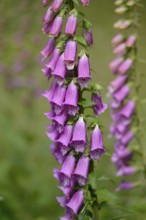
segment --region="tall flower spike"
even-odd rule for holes
[[[90,180],[91,175],[89,175],[93,167],[93,159],[98,159],[105,150],[102,144],[102,137],[97,136],[92,134],[92,141],[91,150],[86,146],[88,145],[87,132],[89,137],[96,117],[105,111],[107,105],[102,102],[101,95],[96,84],[89,85],[89,81],[91,80],[90,71],[90,63],[89,54],[87,57],[87,48],[93,44],[93,38],[91,28],[91,24],[84,16],[81,22],[79,17],[82,13],[78,12],[75,7],[77,5],[71,0],[66,1],[60,0],[47,1],[42,0],[42,5],[45,6],[50,3],[43,19],[43,25],[42,32],[49,35],[49,39],[47,44],[42,51],[43,59],[50,58],[46,61],[45,66],[42,70],[47,79],[52,79],[51,86],[43,95],[51,105],[50,111],[46,112],[45,115],[51,122],[46,133],[47,135],[53,143],[50,144],[50,149],[51,153],[57,161],[61,165],[61,169],[53,169],[54,176],[61,185],[59,187],[62,191],[64,195],[60,197],[56,197],[58,202],[65,210],[65,215],[59,219],[64,220],[72,220],[79,217],[82,206],[86,205],[87,200],[86,195],[91,195],[91,201],[89,209],[93,210],[93,216],[95,211],[94,203],[98,204],[97,196],[94,195],[95,191],[92,187]],[[87,115],[86,108],[90,108],[94,110],[92,113],[96,113],[91,118]],[[81,0],[81,5],[85,6],[89,4],[89,0]],[[118,69],[125,59],[121,58],[121,60],[115,68]],[[119,127],[115,129],[119,136],[118,130],[122,128],[118,126]],[[61,30],[64,23],[65,25],[65,30]],[[66,15],[66,25],[63,19]],[[126,45],[130,45],[131,40],[128,41]],[[80,49],[82,48],[84,42],[84,50]],[[90,94],[90,102],[88,99]],[[125,129],[122,134],[127,131]],[[98,141],[98,145],[94,142]],[[79,29],[77,23],[79,23]],[[126,141],[128,141],[128,135]],[[83,38],[83,43],[81,42]],[[78,47],[80,51],[78,52]]]
[[[135,66],[137,51],[136,39],[137,33],[131,33],[127,35],[128,30],[131,26],[131,30],[136,30],[135,21],[136,20],[138,21],[136,9],[138,6],[136,0],[123,1],[125,0],[116,0],[115,3],[116,7],[115,11],[118,15],[122,15],[122,19],[118,20],[113,26],[120,32],[113,38],[112,43],[114,47],[114,53],[117,57],[110,64],[110,68],[113,73],[117,75],[116,79],[112,81],[109,87],[109,93],[111,97],[112,101],[110,102],[111,112],[111,117],[113,121],[110,127],[111,136],[112,134],[115,139],[115,150],[112,157],[112,161],[114,162],[117,169],[117,176],[124,176],[133,174],[136,170],[134,166],[131,165],[131,161],[133,153],[128,147],[135,135],[135,130],[134,132],[133,125],[139,128],[139,119],[137,119],[136,104],[134,100],[133,95],[138,97],[139,95],[133,93],[138,92],[137,88],[134,70]],[[134,184],[126,182],[122,182],[118,188],[118,190],[134,188],[133,187]],[[133,14],[132,20],[131,18],[131,14]]]

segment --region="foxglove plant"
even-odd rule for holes
[[[138,14],[137,10],[139,5],[139,1],[135,0],[116,0],[115,3],[116,7],[115,12],[121,16],[122,18],[115,23],[114,26],[118,31],[118,34],[112,39],[112,43],[114,48],[113,52],[117,57],[111,62],[109,66],[113,74],[116,78],[110,84],[109,89],[109,93],[111,97],[110,103],[112,123],[110,129],[111,136],[114,136],[115,140],[115,145],[114,152],[112,157],[112,161],[114,162],[117,169],[117,176],[121,176],[125,178],[141,170],[133,163],[134,149],[133,145],[135,145],[134,141],[138,141],[139,148],[141,152],[143,164],[143,169],[146,177],[146,168],[143,153],[141,141],[139,113],[138,107],[139,91],[138,73],[136,72],[137,52],[137,34]],[[138,184],[123,180],[122,181],[117,189],[118,190],[128,190],[136,186]]]
[[[43,60],[47,60],[45,66],[42,70],[47,79],[52,80],[50,89],[46,91],[43,95],[50,104],[51,110],[45,113],[46,117],[51,121],[51,125],[48,126],[48,130],[46,134],[53,143],[50,146],[50,151],[55,158],[61,165],[61,169],[54,169],[54,176],[61,185],[59,188],[64,193],[64,197],[57,197],[57,200],[61,206],[65,208],[65,216],[60,218],[62,220],[69,220],[76,219],[78,215],[83,218],[87,211],[93,209],[91,215],[94,219],[98,219],[98,210],[99,206],[96,193],[90,182],[91,172],[93,172],[93,161],[98,160],[105,151],[100,127],[96,118],[106,110],[107,105],[102,102],[101,94],[99,90],[100,86],[91,82],[91,72],[89,55],[87,51],[88,47],[93,46],[93,39],[91,27],[91,23],[83,16],[81,34],[77,36],[76,31],[78,27],[79,15],[75,7],[75,4],[79,5],[79,1],[68,0],[64,1],[60,0],[56,0],[52,1],[42,1],[42,5],[45,6],[50,5],[43,19],[43,33],[49,34],[49,39],[47,44],[42,51]],[[86,108],[91,108],[93,111],[93,116],[86,113]],[[80,3],[84,6],[88,5],[90,1],[81,0]],[[62,30],[62,26],[65,16],[66,18],[65,30]],[[129,91],[129,87],[125,87],[125,97]],[[86,99],[90,96],[90,100]],[[88,91],[89,96],[86,95]]]

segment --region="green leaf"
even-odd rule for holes
[[[98,94],[96,93],[104,88],[99,84],[97,83],[91,83],[87,86],[89,87],[85,90],[91,91],[90,92],[94,93]]]
[[[75,39],[81,46],[86,47],[87,47],[87,44],[85,39],[81,36],[76,36]]]
[[[100,189],[98,190],[98,194],[104,195],[103,196],[111,201],[111,198],[114,202],[114,200],[117,201],[118,197],[114,194],[116,193],[113,193],[109,190],[105,188]]]
[[[79,15],[80,15],[84,17],[85,17],[85,14],[80,11],[79,13],[78,11]]]
[[[123,215],[115,217],[109,220],[111,220],[122,219],[126,217],[134,215],[135,214],[126,214],[128,215]]]
[[[86,19],[84,19],[83,22],[83,28],[87,30],[89,30],[91,28],[92,24]]]
[[[113,183],[114,184],[116,183],[110,178],[103,175],[104,176],[102,176],[96,179],[99,181],[109,181]]]
[[[93,172],[89,175],[90,184],[95,191],[97,188],[97,178]]]
[[[92,107],[94,104],[95,106],[95,103],[91,101],[89,101],[86,99],[83,99],[77,103],[85,108],[90,107]]]

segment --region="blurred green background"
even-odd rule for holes
[[[43,113],[49,110],[49,105],[41,96],[41,92],[50,87],[49,84],[41,71],[42,66],[40,52],[47,40],[47,36],[44,36],[41,31],[42,25],[42,18],[46,10],[41,7],[41,1],[33,1],[27,0],[23,1],[1,0],[0,4],[1,24],[2,22],[0,33],[1,39],[0,43],[1,47],[0,54],[1,58],[0,63],[0,141],[1,145],[0,150],[0,220],[56,220],[63,214],[63,210],[58,204],[55,197],[62,194],[57,188],[57,183],[52,174],[52,169],[58,165],[51,155],[48,147],[49,141],[45,134],[46,129],[48,122]],[[112,52],[111,39],[115,33],[112,27],[117,18],[114,13],[114,0],[91,0],[91,6],[84,8],[84,11],[93,24],[94,40],[94,46],[91,50],[92,68],[96,73],[93,77],[96,81],[104,87],[103,93],[104,101],[107,102],[107,86],[113,77],[108,68],[108,64],[112,59]],[[104,199],[110,200],[117,205],[113,206],[104,207],[101,213],[101,220],[110,220],[117,216],[126,216],[117,219],[146,220],[146,198],[144,198],[142,193],[139,189],[126,193],[114,193],[115,186],[111,182],[99,181],[100,197],[101,201]],[[97,166],[96,175],[101,176],[106,175],[115,180],[115,171],[109,157],[105,155]],[[146,21],[146,8],[141,8],[142,16],[140,30],[139,57],[145,60],[146,56],[145,42],[146,36],[146,31],[145,27]],[[110,122],[109,110],[100,118],[105,128],[104,129],[105,145],[108,151],[112,153],[113,147],[113,143],[108,138],[108,129]],[[145,87],[146,79],[143,79],[143,85],[141,96],[145,97]],[[140,68],[143,73],[145,73],[146,66],[143,62]],[[144,107],[142,106],[141,111],[144,116]]]

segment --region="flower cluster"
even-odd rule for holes
[[[117,170],[117,176],[128,176],[136,172],[136,168],[130,164],[133,155],[132,151],[128,147],[128,146],[133,138],[135,132],[132,128],[134,120],[135,107],[136,105],[134,98],[132,98],[132,80],[134,80],[134,74],[133,70],[135,61],[136,39],[136,35],[129,33],[135,24],[132,16],[136,6],[136,0],[116,0],[115,3],[116,7],[115,12],[123,17],[115,23],[114,26],[119,32],[112,40],[112,43],[114,47],[113,53],[116,55],[116,58],[111,62],[109,66],[112,72],[116,78],[110,84],[109,89],[109,93],[112,98],[111,102],[110,102],[112,123],[110,127],[110,131],[111,135],[115,137],[115,146],[114,153],[111,160],[115,163]],[[133,188],[133,184],[129,182],[122,181],[117,190]]]
[[[89,134],[87,129],[88,119],[85,114],[84,110],[88,107],[92,107],[96,117],[97,116],[104,112],[107,106],[103,104],[99,90],[97,90],[97,86],[89,85],[89,81],[91,80],[90,69],[90,61],[86,50],[79,50],[82,45],[86,48],[93,44],[92,32],[90,23],[84,19],[83,21],[82,36],[78,37],[76,32],[78,21],[78,13],[74,6],[74,1],[54,0],[51,4],[49,0],[42,0],[42,5],[45,6],[49,5],[49,6],[43,19],[43,33],[49,34],[49,38],[47,44],[41,52],[43,60],[47,60],[45,66],[42,70],[47,79],[52,80],[50,89],[46,90],[43,95],[48,101],[51,107],[50,111],[45,113],[46,116],[51,122],[46,133],[49,138],[53,143],[50,147],[51,152],[56,159],[61,165],[61,169],[54,169],[54,175],[60,184],[59,189],[64,193],[64,197],[56,197],[61,206],[65,208],[66,212],[65,216],[60,218],[63,220],[68,220],[73,219],[79,212],[85,200],[84,186],[88,181],[88,177],[91,161],[99,159],[105,151],[102,138],[102,134],[98,124],[94,123],[88,127],[92,128],[90,138],[88,138]],[[84,91],[91,92],[91,98],[90,105],[88,105],[88,100],[83,96]],[[85,6],[89,4],[89,0],[80,0],[81,4]],[[64,31],[63,28],[63,19],[66,15],[66,21]],[[88,139],[90,139],[90,148],[89,145]],[[94,122],[94,117],[92,119]]]

